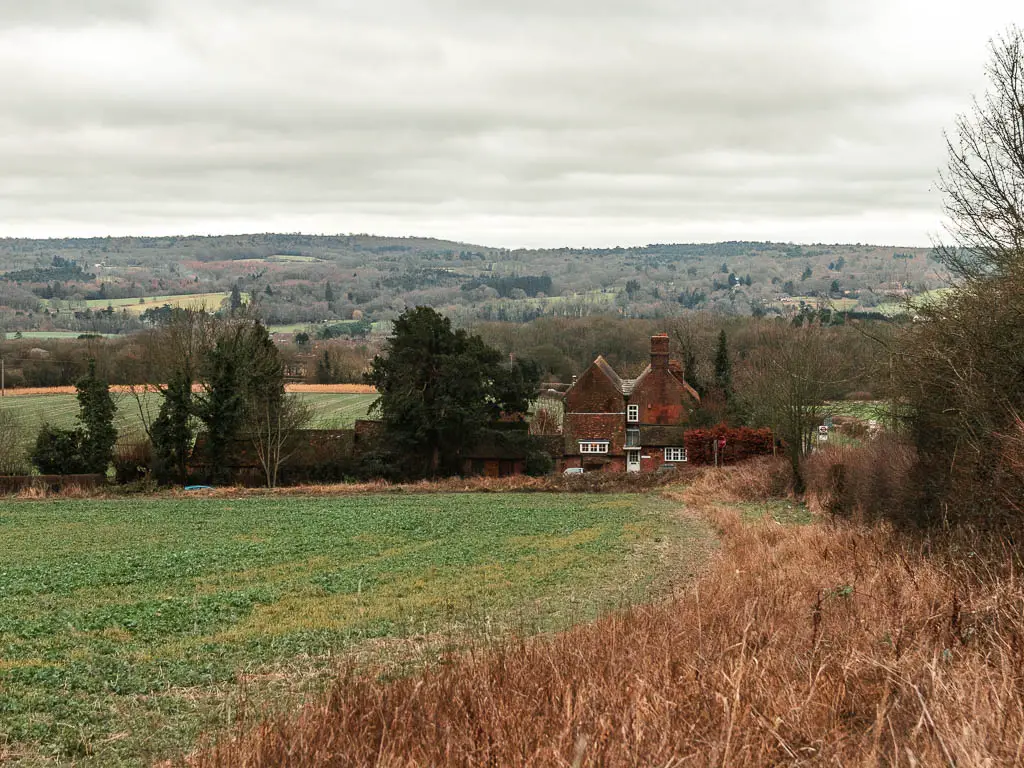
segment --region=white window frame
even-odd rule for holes
[[[664,450],[664,460],[666,463],[671,462],[687,462],[687,453],[685,447],[666,447]]]
[[[586,441],[579,441],[579,450],[581,454],[607,454],[609,451],[609,440],[588,440]]]
[[[639,423],[639,405],[631,404],[627,406],[627,423]]]

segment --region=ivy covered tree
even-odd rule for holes
[[[112,460],[114,446],[117,440],[117,432],[114,422],[116,406],[110,393],[108,382],[97,377],[95,361],[90,359],[87,375],[78,381],[76,385],[78,400],[80,408],[79,420],[85,429],[82,445],[82,457],[87,472],[105,473]]]
[[[80,408],[78,420],[82,426],[70,429],[61,429],[44,424],[40,430],[31,458],[33,464],[44,474],[69,474],[92,473],[105,474],[110,464],[117,435],[114,419],[116,407],[110,394],[108,383],[97,376],[94,361],[90,359],[88,373],[76,383],[77,397]]]
[[[154,454],[154,469],[158,480],[163,481],[174,480],[182,483],[186,478],[188,471],[187,464],[193,440],[193,432],[191,424],[193,417],[192,380],[183,370],[174,373],[163,393],[163,400],[158,414],[151,426],[150,431]]]
[[[732,395],[732,365],[729,353],[726,333],[723,329],[719,334],[714,364],[714,372],[715,386],[727,400]]]
[[[472,445],[486,427],[505,413],[524,412],[537,392],[539,376],[536,366],[524,361],[509,362],[495,349],[485,344],[479,336],[452,329],[450,320],[427,307],[417,307],[406,311],[395,320],[392,335],[385,343],[382,353],[375,357],[366,379],[377,388],[379,395],[372,408],[381,415],[389,447],[413,474],[427,476],[455,474],[459,471],[463,451]]]

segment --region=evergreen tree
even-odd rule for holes
[[[333,289],[328,281],[325,286],[325,301],[329,304],[335,302],[335,297]]]
[[[157,417],[152,424],[150,432],[154,450],[154,461],[157,478],[162,481],[173,479],[179,482],[184,482],[188,472],[187,462],[191,448],[193,435],[190,421],[193,415],[192,390],[192,381],[186,374],[179,372],[174,374],[163,392],[163,400]]]
[[[88,374],[76,383],[77,397],[80,407],[79,421],[83,424],[85,431],[82,443],[82,456],[86,471],[105,474],[113,456],[113,451],[117,438],[117,432],[114,422],[116,406],[110,394],[108,383],[96,375],[95,360],[89,360]]]
[[[86,438],[82,429],[60,429],[44,423],[41,427],[30,457],[31,462],[41,474],[83,474],[88,471],[82,456],[82,444]]]
[[[117,438],[117,432],[113,423],[116,407],[110,395],[108,384],[96,375],[95,361],[90,360],[88,374],[76,382],[77,396],[80,408],[78,420],[83,426],[71,429],[60,429],[44,424],[40,430],[31,457],[32,462],[43,474],[68,474],[91,473],[105,474],[113,456],[113,448]]]
[[[232,314],[241,309],[243,302],[240,289],[237,283],[232,288],[230,295],[229,306]]]
[[[479,336],[469,334],[464,330],[452,330],[450,321],[428,307],[418,307],[406,311],[394,321],[393,334],[386,342],[382,354],[375,357],[366,381],[375,385],[380,395],[373,408],[381,414],[388,441],[405,466],[424,475],[451,474],[460,471],[460,453],[474,442],[485,428],[503,413],[524,412],[535,395],[539,379],[537,367],[527,362],[505,363],[502,354],[485,344]]]
[[[229,479],[228,461],[233,443],[242,433],[247,408],[256,400],[269,409],[276,408],[284,396],[284,370],[279,354],[266,328],[257,320],[247,319],[233,322],[223,329],[206,358],[202,369],[204,393],[196,399],[195,413],[205,425],[208,457],[213,470],[213,480],[220,482]]]
[[[714,365],[714,371],[715,385],[727,399],[731,396],[732,390],[732,368],[728,350],[726,333],[723,329],[719,335]]]
[[[317,364],[316,369],[315,376],[317,384],[328,384],[333,382],[333,371],[329,353],[325,350],[317,360]]]

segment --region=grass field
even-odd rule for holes
[[[307,322],[296,323],[285,325],[274,325],[268,326],[269,333],[291,333],[310,332],[311,336],[315,334],[316,330],[318,324]]]
[[[939,300],[952,289],[950,288],[940,288],[931,290],[915,296],[910,300],[910,306],[913,308],[932,302]],[[878,304],[873,310],[883,314],[891,316],[906,314],[908,310],[906,302],[894,301]]]
[[[21,333],[20,338],[26,339],[77,339],[84,333],[112,338],[116,338],[118,334],[92,334],[92,332],[70,331],[25,331]],[[4,336],[9,339],[19,338],[16,336],[16,332],[8,332]]]
[[[498,636],[508,630],[529,632],[563,627],[665,587],[659,579],[692,569],[710,534],[703,525],[677,516],[678,503],[652,495],[499,494],[367,495],[343,497],[164,498],[7,503],[0,511],[0,757],[34,766],[74,760],[80,765],[142,765],[187,749],[199,732],[231,725],[239,711],[271,699],[280,707],[292,706],[303,693],[319,688],[335,669],[340,654],[378,661],[397,651],[407,659],[409,647],[441,649]]]
[[[833,416],[848,416],[864,421],[875,420],[880,422],[890,417],[890,405],[887,401],[879,400],[867,400],[863,401],[853,400],[843,400],[839,401],[829,401],[824,404],[823,411]]]
[[[74,394],[35,394],[6,397],[0,400],[0,407],[13,413],[18,420],[22,430],[24,446],[31,445],[40,426],[45,422],[60,427],[72,427],[80,409]],[[365,417],[369,406],[377,397],[372,394],[339,394],[301,393],[300,397],[310,403],[313,410],[312,427],[336,429],[350,427],[356,419]],[[130,438],[143,436],[142,419],[135,397],[128,394],[117,394],[113,396],[118,407],[115,422],[120,435]],[[161,399],[157,393],[145,393],[143,397],[143,407],[150,418],[156,415]]]
[[[79,302],[69,302],[62,300],[50,300],[51,308],[63,308],[69,306],[73,309],[79,309],[83,307],[94,309],[104,309],[108,306],[112,306],[116,310],[124,309],[133,314],[140,314],[149,309],[158,308],[166,304],[175,307],[203,307],[210,310],[219,309],[221,302],[230,296],[230,293],[221,292],[192,294],[170,295],[139,298],[105,299],[84,300]]]

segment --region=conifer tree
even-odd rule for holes
[[[722,393],[727,400],[731,395],[732,391],[732,368],[728,350],[726,333],[723,329],[719,335],[715,359],[714,368],[715,385]]]
[[[117,432],[114,422],[116,407],[111,396],[108,383],[96,375],[95,361],[90,359],[88,374],[76,383],[77,397],[80,407],[79,421],[84,425],[85,431],[82,443],[82,459],[87,472],[106,473],[113,456],[113,449],[117,439]]]

